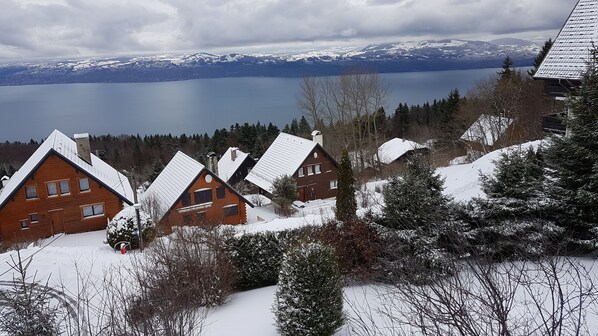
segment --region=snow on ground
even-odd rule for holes
[[[64,290],[73,297],[77,295],[78,275],[82,275],[99,284],[106,273],[125,267],[130,267],[132,259],[142,255],[137,252],[121,255],[103,243],[105,239],[105,230],[71,235],[61,235],[46,239],[21,250],[22,257],[34,259],[29,268],[29,275],[36,274],[36,280],[44,282],[49,279],[49,285]],[[228,303],[211,311],[207,321],[206,334],[215,336],[226,335],[264,336],[277,335],[271,308],[274,297],[275,286],[234,294]],[[334,217],[334,199],[319,200],[307,202],[289,218],[283,218],[276,214],[268,199],[261,199],[262,206],[247,209],[248,224],[234,227],[239,234],[268,231],[277,231],[309,225],[320,225],[323,221]],[[499,158],[500,152],[493,152],[472,163],[441,168],[437,171],[445,178],[446,193],[452,195],[456,200],[463,201],[483,195],[479,185],[479,173],[491,173],[494,167],[493,161]],[[361,215],[368,209],[380,210],[382,200],[381,191],[386,181],[373,181],[368,183],[358,191],[358,205],[367,203],[367,207],[358,209]],[[364,287],[350,287],[346,289],[349,302],[357,302],[376,305],[376,291],[370,286]],[[14,275],[9,266],[12,257],[16,257],[15,251],[0,254],[0,281],[12,280]],[[350,335],[349,327],[345,326],[337,335]],[[257,204],[257,195],[247,195],[248,199]],[[532,142],[521,147],[538,146],[541,142]],[[349,311],[355,304],[345,306]],[[363,294],[361,299],[355,289]]]

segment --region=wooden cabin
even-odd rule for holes
[[[461,142],[464,146],[468,154],[477,153],[486,153],[511,145],[519,143],[525,140],[525,131],[518,121],[510,118],[502,117],[498,117],[493,115],[481,114],[463,134],[460,138]]]
[[[230,185],[234,185],[244,180],[247,175],[256,164],[256,160],[254,159],[248,154],[235,147],[230,147],[220,159],[217,165],[217,173],[219,177]]]
[[[243,224],[247,222],[246,203],[253,208],[253,204],[241,195],[228,184],[196,160],[179,151],[175,155],[142,196],[141,203],[144,207],[150,206],[157,207],[157,209],[145,209],[149,213],[159,213],[160,218],[158,225],[167,230],[174,226],[216,224]]]
[[[313,131],[312,136],[314,141],[281,132],[247,176],[246,180],[258,187],[265,196],[272,198],[272,184],[275,179],[285,175],[292,176],[296,181],[299,200],[305,202],[311,200],[336,197],[337,193],[338,171],[338,164],[322,147],[323,138],[319,131]]]
[[[6,182],[4,187],[0,192],[0,240],[10,243],[48,237],[58,233],[77,233],[105,229],[109,220],[123,208],[123,203],[132,204],[133,192],[127,178],[115,169],[91,153],[88,134],[75,135],[75,141],[55,129],[49,136],[15,174]]]

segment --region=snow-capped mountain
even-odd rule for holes
[[[128,57],[97,57],[93,58],[15,63],[0,66],[0,85],[16,85],[62,83],[107,82],[149,82],[221,77],[246,76],[280,76],[335,75],[356,67],[381,72],[425,71],[480,68],[501,66],[503,60],[508,54],[514,61],[516,66],[529,66],[540,49],[538,45],[527,41],[511,39],[504,39],[491,42],[460,40],[453,39],[373,44],[360,49],[313,51],[286,55],[276,54],[235,54],[218,55],[207,53],[175,53]]]

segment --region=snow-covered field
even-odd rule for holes
[[[83,276],[100,284],[105,273],[131,266],[132,259],[141,255],[137,252],[122,255],[117,253],[104,243],[105,230],[81,234],[56,236],[21,250],[22,258],[33,258],[27,273],[43,283],[49,279],[49,286],[65,291],[70,296],[76,296],[79,282],[78,276]],[[224,335],[265,336],[277,334],[271,309],[274,298],[275,286],[233,294],[227,303],[210,311],[205,329],[203,334],[217,336]],[[334,215],[333,206],[335,201],[330,199],[309,202],[290,218],[279,218],[266,200],[261,207],[248,208],[248,224],[235,227],[239,234],[263,231],[281,230],[308,225],[318,224]],[[495,152],[485,156],[473,163],[442,168],[438,171],[446,180],[446,192],[458,200],[464,201],[473,197],[483,196],[478,181],[479,171],[490,173],[493,168],[492,161],[499,157],[499,153]],[[349,308],[364,303],[375,306],[377,301],[376,290],[371,286],[351,287],[346,289],[347,300],[354,303],[346,306],[350,316],[356,314]],[[0,254],[0,282],[13,279],[14,273],[8,265],[17,253],[13,251]],[[380,181],[367,184],[367,192],[359,192],[370,196],[370,206],[376,207],[380,200],[379,192],[385,181]],[[361,333],[345,326],[336,335],[355,335]],[[538,146],[537,142],[528,145]],[[597,274],[598,268],[592,265]],[[256,197],[249,195],[249,200]]]

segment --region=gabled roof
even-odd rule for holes
[[[283,175],[287,175],[292,176],[306,159],[309,154],[319,145],[316,142],[292,135],[281,132],[247,176],[246,180],[267,191],[272,191],[272,182],[277,178]]]
[[[218,176],[224,180],[224,181],[228,181],[235,173],[246,159],[251,156],[235,147],[230,147],[218,162]],[[237,152],[236,153],[236,157],[233,161],[232,156],[233,151]]]
[[[566,22],[557,36],[551,48],[534,76],[539,79],[553,79],[580,80],[587,67],[587,63],[594,43],[598,42],[598,0],[579,0]]]
[[[483,144],[491,147],[497,141],[501,138],[513,121],[513,119],[482,114],[459,139]]]
[[[381,163],[388,164],[393,162],[411,150],[429,148],[421,144],[411,141],[398,138],[394,138],[382,144],[379,148],[378,151],[379,158]]]
[[[9,179],[7,186],[0,191],[0,209],[25,182],[36,169],[43,163],[46,158],[52,154],[57,155],[76,168],[85,173],[90,177],[113,192],[127,203],[132,204],[133,192],[127,177],[91,153],[91,165],[77,155],[77,147],[75,141],[71,139],[59,131],[55,129],[48,137],[15,174]]]
[[[231,187],[225,182],[210,171],[202,164],[180,151],[178,151],[142,196],[142,201],[150,197],[154,197],[159,203],[161,212],[165,213],[173,207],[181,197],[201,174],[204,170],[209,172],[216,179],[235,193],[246,203],[253,207],[253,204]]]

